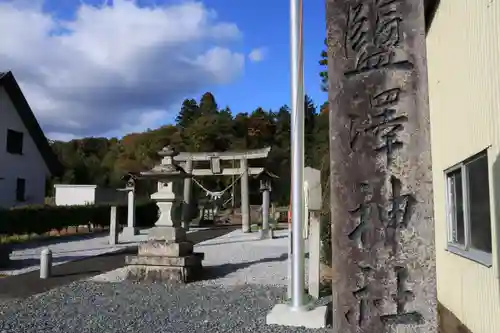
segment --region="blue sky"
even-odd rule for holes
[[[285,104],[290,104],[290,91],[289,0],[264,1],[202,0],[0,0],[0,29],[17,32],[0,38],[0,69],[12,70],[34,112],[49,138],[65,140],[85,136],[118,136],[167,124],[172,122],[184,98],[198,98],[206,91],[212,91],[221,107],[229,106],[235,112],[250,112],[257,108],[276,109]],[[319,66],[318,62],[325,34],[324,1],[304,1],[304,70],[306,91],[319,106],[327,99],[320,89]],[[266,50],[260,59],[250,57],[259,50]]]
[[[219,11],[222,17],[235,20],[241,28],[245,36],[241,47],[247,50],[255,45],[262,45],[269,48],[268,58],[261,62],[248,64],[242,77],[231,85],[218,87],[214,91],[221,103],[226,103],[232,107],[234,111],[254,109],[257,105],[266,108],[277,108],[284,104],[290,104],[290,59],[289,32],[290,28],[289,19],[289,1],[283,0],[266,1],[262,0],[245,1],[219,0],[209,0],[205,1]],[[318,63],[326,32],[325,19],[325,6],[324,1],[306,1],[304,3],[304,81],[306,92],[312,97],[316,104],[320,105],[327,99],[326,94],[321,92],[319,75],[320,67]],[[235,5],[236,1],[242,5]],[[274,2],[274,6],[269,5]]]

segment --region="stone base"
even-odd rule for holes
[[[262,229],[258,232],[260,232],[260,239],[263,240],[268,239],[272,239],[272,230],[270,229],[265,229],[267,230]]]
[[[201,275],[202,267],[201,263],[204,258],[204,253],[194,253],[191,255],[183,257],[151,256],[127,256],[125,260],[127,267],[127,279],[135,281],[160,282],[176,282],[185,283],[195,281]]]
[[[316,307],[308,311],[292,311],[291,307],[287,304],[277,304],[266,317],[266,324],[271,325],[291,326],[298,327],[303,327],[317,329],[326,327],[327,313],[327,307],[325,306]]]
[[[186,240],[186,231],[182,227],[166,226],[155,226],[149,230],[148,235],[148,240],[156,241],[175,242],[182,242]]]
[[[185,267],[163,266],[129,265],[131,266],[127,266],[127,274],[126,279],[131,281],[161,283],[171,282],[184,283],[195,281],[198,275],[199,277],[202,267]]]
[[[193,253],[192,255],[181,257],[157,256],[127,256],[125,259],[125,264],[129,265],[170,266],[179,267],[192,267],[201,266],[201,263],[204,258],[204,253]]]
[[[122,237],[126,239],[130,239],[139,234],[139,232],[137,228],[133,227],[127,227],[129,226],[125,227],[124,227],[121,233]]]
[[[138,248],[138,255],[141,256],[181,257],[187,256],[193,253],[193,243],[188,241],[182,242],[177,242],[173,243],[168,241],[164,241],[148,240],[148,241],[140,244]]]

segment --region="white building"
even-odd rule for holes
[[[5,208],[23,205],[44,204],[47,177],[59,174],[62,167],[50,146],[32,111],[14,77],[11,72],[0,73],[0,206]]]
[[[99,187],[96,185],[84,185],[62,184],[54,184],[55,192],[55,203],[57,206],[72,205],[106,204],[112,203],[121,204],[126,204],[126,192],[110,188]]]

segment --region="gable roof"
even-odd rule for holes
[[[60,162],[50,146],[39,124],[12,73],[13,72],[0,72],[0,86],[4,88],[7,94],[11,100],[18,114],[46,164],[50,172],[54,176],[61,175],[63,171],[63,168]]]

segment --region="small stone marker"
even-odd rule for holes
[[[41,251],[40,262],[40,278],[42,279],[46,279],[50,277],[51,276],[52,260],[52,252],[51,250],[47,248],[48,249],[44,249]]]
[[[320,232],[320,212],[312,211],[310,214],[310,233],[308,242],[309,248],[308,275],[308,294],[316,298],[319,298],[320,290],[320,251],[321,247]]]
[[[331,183],[333,299],[333,331],[345,333],[383,333],[396,332],[437,333],[437,320],[433,206],[425,36],[424,0],[327,0],[327,12],[329,84]]]
[[[320,170],[309,167],[306,167],[304,171],[304,180],[306,184],[307,193],[306,193],[309,224],[308,233],[309,256],[308,265],[308,294],[316,298],[319,298],[320,283],[320,251],[321,247],[320,232],[320,215],[322,207],[321,174]]]
[[[110,227],[109,244],[112,245],[116,245],[118,242],[117,218],[117,208],[116,206],[112,206],[110,210]]]

